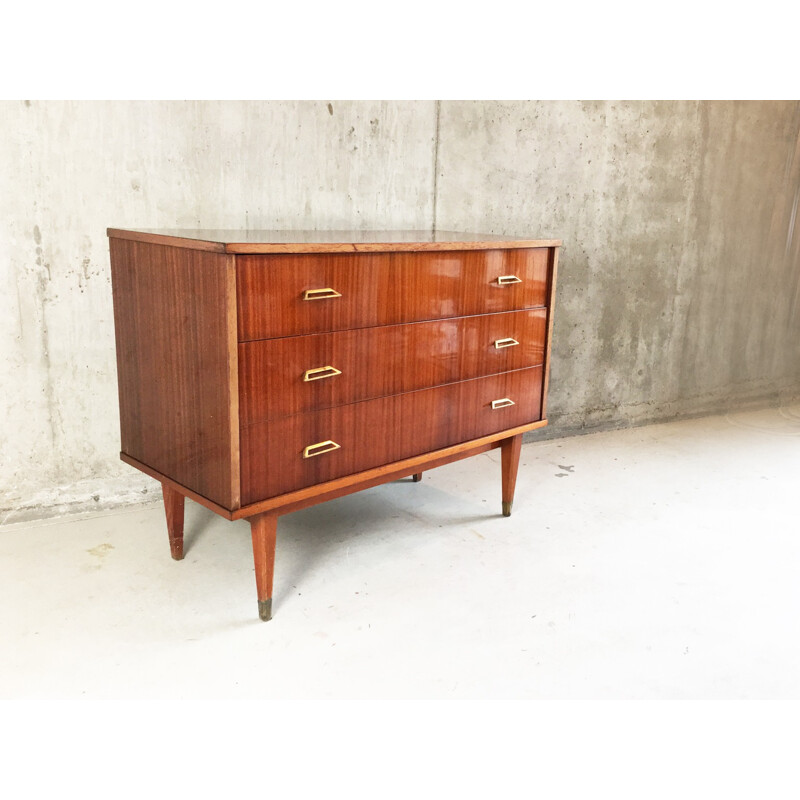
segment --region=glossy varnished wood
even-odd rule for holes
[[[537,309],[434,321],[247,342],[239,345],[240,403],[241,425],[290,415],[538,365],[543,363],[546,309]],[[340,373],[309,381],[304,380],[305,371],[332,365]],[[519,344],[498,348],[494,343],[511,338]]]
[[[483,250],[453,252],[377,253],[311,255],[237,256],[238,331],[241,341],[350,329],[540,307],[545,306],[550,251],[546,248],[533,249]],[[328,299],[304,300],[304,292],[324,288],[334,289],[340,296]],[[499,286],[498,277],[516,275],[521,282]]]
[[[146,474],[165,485],[170,487],[185,497],[192,500],[218,514],[226,519],[231,520],[235,518],[231,510],[201,495],[184,485],[179,483],[171,478],[146,464],[137,460],[123,452],[120,452],[120,460]]]
[[[239,477],[237,400],[238,392],[233,256],[112,238],[110,242],[118,375],[122,452],[215,503],[231,509],[239,506]]]
[[[248,519],[254,515],[268,511],[276,511],[281,514],[288,513],[415,474],[422,470],[429,470],[500,447],[503,440],[512,435],[522,434],[548,425],[545,419],[511,429],[374,468],[244,506],[234,511],[224,508],[180,485],[146,465],[121,453],[121,460],[163,483],[228,520]]]
[[[535,367],[483,378],[287,417],[242,428],[242,504],[246,505],[267,498],[463,442],[540,419],[542,368]],[[308,458],[303,457],[304,447],[329,440],[341,445],[338,449]],[[492,401],[509,398],[515,403],[505,408],[492,409]]]
[[[560,240],[509,236],[481,233],[424,230],[370,231],[348,230],[225,230],[140,229],[133,230],[109,228],[108,236],[178,247],[230,253],[312,253],[351,252],[400,252],[485,249],[560,246]]]
[[[418,457],[397,462],[350,476],[338,479],[257,503],[233,513],[232,519],[245,518],[256,511],[260,513],[265,510],[275,510],[280,514],[291,513],[324,502],[413,475],[412,469],[422,465],[428,470],[483,453],[500,446],[499,441],[489,441],[488,443],[478,444],[470,442]],[[538,422],[525,427],[531,429],[544,423]]]
[[[500,447],[503,514],[510,514],[524,433],[544,425],[552,341],[558,241],[445,232],[133,231],[110,229],[123,460],[161,481],[172,556],[182,558],[184,497],[192,498],[224,517],[250,520],[260,618],[270,619],[278,516],[398,478],[419,479],[423,471]],[[340,295],[332,299],[302,300],[305,291],[329,287]],[[304,382],[305,372],[328,366],[333,377]],[[325,443],[324,454],[302,458],[308,447]],[[498,286],[500,275],[517,275],[521,281]],[[520,342],[507,348],[494,347],[502,339]]]
[[[415,474],[419,469],[430,470],[501,447],[502,441],[510,436],[521,434],[546,426],[546,419],[507,430],[413,457],[329,481],[245,506],[225,517],[234,520],[250,517],[255,514],[274,510],[281,514],[289,513],[356,492]]]

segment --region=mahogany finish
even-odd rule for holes
[[[428,470],[502,446],[503,439],[513,435],[526,433],[545,426],[546,420],[539,421],[424,454],[351,475],[230,510],[210,501],[149,467],[121,453],[121,460],[167,485],[228,520],[245,519],[266,511],[278,510],[281,515],[415,474],[422,467]]]
[[[235,309],[232,303],[234,272],[232,256],[110,239],[122,452],[225,507],[237,507],[239,492],[238,457],[238,381],[235,338]]]
[[[349,329],[543,307],[546,301],[549,249],[530,249],[421,253],[334,254],[323,257],[311,255],[237,256],[237,289],[239,309],[239,337],[240,341]],[[327,299],[304,300],[305,291],[331,288],[341,295]],[[516,275],[521,282],[499,285],[497,278]]]
[[[283,418],[242,429],[242,502],[246,504],[424,453],[538,420],[540,416],[542,368],[536,367],[492,376]],[[307,446],[330,440],[339,445],[338,449],[305,458],[302,453]],[[492,401],[509,397],[515,404],[493,410]]]
[[[558,241],[452,233],[376,232],[110,231],[123,460],[161,481],[172,556],[182,559],[184,497],[189,497],[229,519],[250,519],[260,618],[270,619],[278,515],[405,476],[419,482],[422,471],[501,447],[503,514],[511,512],[523,432],[543,426],[553,325],[553,311]]]
[[[428,470],[499,447],[504,439],[511,435],[522,434],[547,425],[546,419],[487,436],[371,469],[251,504],[232,512],[219,509],[218,513],[229,519],[240,519],[271,510],[278,510],[280,514],[284,514],[415,474],[421,466]]]
[[[290,415],[543,364],[546,308],[435,321],[248,342],[239,345],[240,415],[242,426]],[[335,369],[306,376],[307,372],[327,366]]]

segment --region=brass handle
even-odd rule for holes
[[[321,442],[305,447],[303,453],[303,459],[308,458],[326,453],[340,448],[340,445],[331,440],[328,440]]]
[[[322,379],[336,376],[341,374],[341,371],[331,366],[326,366],[308,370],[304,373],[303,381],[308,382]]]
[[[504,276],[499,276],[497,279],[497,283],[502,286],[511,284],[520,283],[523,281],[515,275],[506,275]]]
[[[503,398],[496,400],[492,401],[491,406],[493,410],[496,409],[507,407],[515,405],[514,401],[508,398]]]
[[[509,337],[509,338],[500,339],[495,341],[494,345],[496,349],[500,349],[513,346],[519,345],[518,341],[514,339]]]
[[[303,300],[327,299],[332,298],[341,297],[341,294],[331,288],[324,288],[320,289],[305,290]]]

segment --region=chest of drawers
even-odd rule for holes
[[[503,514],[510,515],[523,433],[546,424],[546,398],[559,241],[439,232],[157,231],[109,229],[118,371],[122,460],[161,481],[172,557],[182,559],[184,498],[191,498],[230,520],[247,518],[251,526],[260,618],[270,619],[277,522],[279,515],[408,475],[419,481],[424,470],[501,447]]]

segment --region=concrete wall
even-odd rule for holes
[[[550,434],[646,422],[714,411],[800,393],[800,221],[795,225],[800,194],[800,104],[796,103],[461,103],[441,105],[437,224],[509,232],[531,230],[562,238],[549,406]]]
[[[3,379],[0,395],[0,522],[72,508],[99,507],[148,499],[157,484],[119,463],[116,383],[106,227],[432,227],[562,237],[548,435],[639,423],[800,396],[800,235],[794,234],[800,190],[800,104],[789,102],[734,103],[416,102],[70,102],[0,103],[0,276],[0,357]]]

